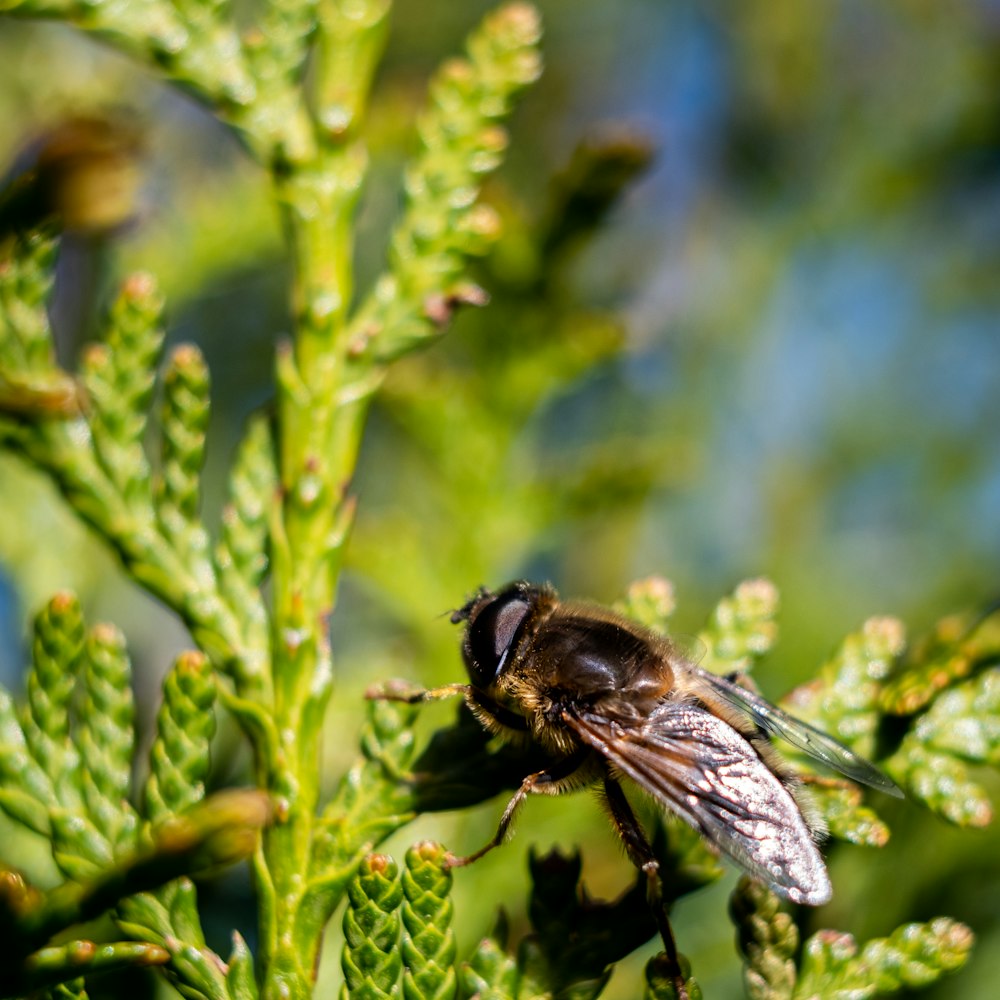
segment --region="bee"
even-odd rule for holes
[[[648,876],[649,896],[669,954],[674,954],[654,853],[623,791],[621,781],[628,778],[665,809],[681,818],[744,870],[793,902],[817,906],[832,898],[831,883],[811,825],[796,797],[799,783],[779,762],[766,737],[777,735],[821,763],[851,779],[899,797],[903,793],[872,764],[816,728],[783,712],[747,687],[740,675],[720,677],[694,665],[665,637],[607,608],[583,602],[561,601],[553,587],[518,580],[495,592],[483,588],[450,616],[453,623],[466,625],[461,649],[469,681],[408,695],[405,700],[417,702],[460,694],[488,732],[541,749],[547,766],[526,776],[505,809],[493,840],[475,854],[453,860],[452,865],[467,865],[503,842],[518,808],[531,793],[558,794],[584,786],[599,785],[613,825],[634,865]]]

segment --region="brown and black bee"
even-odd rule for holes
[[[494,592],[483,589],[451,616],[453,622],[467,625],[461,649],[470,681],[410,695],[406,700],[419,701],[460,694],[488,731],[540,747],[551,762],[543,769],[527,775],[504,811],[495,837],[482,850],[452,863],[468,864],[502,842],[517,808],[530,793],[556,794],[587,785],[600,784],[613,822],[633,863],[650,878],[651,895],[659,896],[658,865],[619,783],[627,777],[755,877],[794,902],[820,906],[831,898],[831,884],[811,827],[796,798],[796,781],[779,765],[766,737],[774,734],[847,777],[893,795],[902,795],[896,785],[866,760],[807,723],[794,719],[732,678],[716,676],[688,661],[667,638],[606,608],[582,602],[561,601],[552,587],[519,581]],[[665,916],[657,915],[666,942]]]

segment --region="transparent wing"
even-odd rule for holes
[[[590,712],[566,710],[562,719],[581,740],[603,755],[618,773],[625,774],[748,871],[794,902],[820,905],[830,899],[831,889],[825,866],[795,800],[746,739],[719,717],[694,703],[665,702],[647,719],[632,726]]]
[[[855,781],[869,786],[893,796],[903,798],[903,793],[891,779],[868,761],[825,733],[810,724],[791,716],[758,695],[729,680],[693,666],[695,675],[728,703],[742,710],[762,729],[772,735],[780,737],[821,763]]]

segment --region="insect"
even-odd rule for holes
[[[658,866],[652,849],[621,787],[626,777],[691,826],[748,872],[791,901],[818,906],[831,898],[830,881],[811,828],[795,796],[797,782],[780,766],[766,736],[779,736],[827,766],[856,781],[897,796],[902,794],[895,784],[865,759],[814,727],[783,712],[732,677],[717,676],[692,664],[667,638],[611,610],[583,602],[561,601],[552,587],[519,580],[493,592],[483,588],[451,616],[453,622],[466,624],[461,650],[470,681],[412,694],[406,700],[421,701],[461,694],[476,717],[490,732],[542,748],[548,764],[526,776],[504,811],[494,838],[477,853],[453,861],[453,865],[469,864],[503,842],[519,805],[532,793],[554,794],[599,783],[613,824],[632,862],[647,875],[650,898],[669,954],[674,946],[662,908]]]

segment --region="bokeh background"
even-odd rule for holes
[[[636,577],[663,573],[677,585],[679,630],[695,632],[717,599],[747,576],[768,575],[782,591],[781,641],[757,677],[772,698],[813,674],[841,636],[872,614],[898,614],[916,635],[948,611],[983,608],[1000,594],[1000,7],[996,0],[701,0],[545,0],[545,74],[514,116],[509,160],[486,194],[506,221],[505,236],[474,275],[493,297],[488,309],[463,313],[444,340],[395,369],[373,412],[355,485],[360,513],[333,627],[340,679],[326,755],[331,784],[355,755],[363,688],[390,675],[437,683],[462,677],[454,629],[442,615],[478,585],[521,576],[551,579],[565,593],[610,602]],[[127,270],[153,270],[169,299],[169,341],[195,340],[207,354],[215,386],[206,505],[215,512],[229,457],[246,416],[271,398],[273,345],[287,332],[287,262],[265,177],[209,115],[120,56],[57,25],[0,20],[0,156],[8,168],[45,130],[74,115],[109,114],[140,136],[137,220],[112,238],[73,238],[63,249],[55,314],[66,361],[77,352],[107,291]],[[995,831],[957,832],[908,803],[875,802],[894,832],[882,853],[833,846],[834,902],[806,922],[877,937],[904,921],[947,914],[969,922],[981,938],[970,967],[926,996],[990,996],[1000,973],[1000,839]],[[5,455],[0,459],[0,680],[17,688],[29,615],[59,586],[78,589],[92,618],[109,617],[127,630],[148,722],[161,675],[186,639],[180,627],[117,574],[113,561],[68,518],[47,483]],[[399,0],[367,130],[374,166],[359,220],[358,272],[362,287],[379,268],[426,79],[489,5],[438,0]],[[502,902],[516,934],[524,932],[527,848],[582,845],[586,883],[599,896],[623,891],[631,875],[595,801],[584,795],[527,803],[514,842],[456,877],[460,945],[467,950],[490,926]],[[679,905],[676,932],[710,998],[742,995],[725,905],[734,875]],[[427,835],[469,852],[492,835],[500,802],[461,815],[423,818],[391,841],[394,852]],[[203,888],[219,943],[234,924],[248,935],[245,877],[236,872]],[[233,732],[222,732],[217,783],[246,781],[246,759]],[[645,952],[623,964],[608,996],[632,997]],[[444,704],[423,713],[425,732],[452,719]],[[330,989],[339,977],[334,956],[322,973]]]

